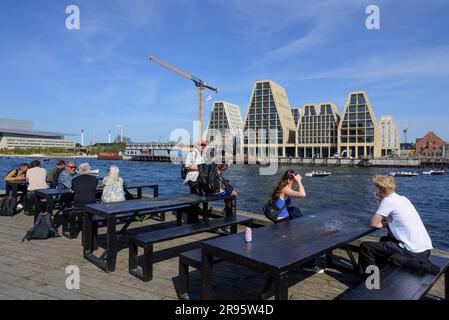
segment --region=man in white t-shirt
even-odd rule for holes
[[[372,218],[371,223],[372,227],[377,228],[387,228],[389,232],[389,236],[381,238],[379,242],[365,242],[361,244],[359,259],[360,273],[365,273],[366,269],[369,265],[375,265],[381,268],[387,263],[387,259],[393,255],[397,255],[414,258],[427,259],[433,249],[431,240],[419,215],[412,203],[405,197],[395,193],[396,188],[394,178],[390,176],[376,176],[373,181],[376,189],[375,194],[376,199],[381,202],[377,211]]]
[[[186,177],[183,183],[188,185],[190,190],[190,194],[196,194],[201,195],[202,193],[197,182],[198,177],[199,173],[198,165],[205,163],[205,155],[206,141],[200,139],[197,143],[198,147],[190,152],[186,158],[185,163],[185,167],[187,171]],[[187,217],[187,224],[195,223],[198,222],[198,216],[202,211],[198,205],[193,205],[186,211]]]
[[[198,141],[198,148],[191,151],[186,158],[185,165],[187,170],[187,174],[183,184],[188,184],[191,194],[201,194],[201,189],[200,191],[198,187],[197,180],[199,174],[198,165],[205,163],[204,155],[204,151],[207,143],[203,140]]]

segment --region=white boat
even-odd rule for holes
[[[101,169],[93,169],[95,170],[90,170],[89,174],[94,175],[98,175],[100,170]]]
[[[402,171],[398,171],[396,172],[390,172],[389,175],[395,177],[417,177],[418,175],[418,173],[414,172]]]
[[[310,177],[323,177],[331,175],[331,172],[319,171],[311,171],[313,172],[306,173],[305,176]]]
[[[425,171],[421,174],[426,175],[442,175],[446,172],[443,170],[437,169],[433,169],[429,171]]]

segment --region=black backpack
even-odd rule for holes
[[[217,172],[216,165],[213,161],[211,164],[202,164],[198,165],[199,174],[197,180],[198,185],[200,189],[207,195],[217,193],[220,191],[220,183],[221,181],[220,176]]]
[[[47,239],[58,236],[57,230],[53,226],[53,219],[51,213],[47,213],[43,214],[41,212],[38,216],[32,229],[30,229],[22,240],[22,243],[25,239],[29,241],[32,239]]]
[[[184,163],[183,165],[182,163],[181,168],[181,177],[184,181],[185,180],[188,172]]]
[[[283,207],[279,208],[274,204],[272,202],[270,198],[264,205],[262,209],[264,214],[270,221],[275,222],[277,221],[278,216],[280,213],[286,206],[285,203]]]
[[[7,196],[0,199],[0,216],[13,216],[16,212],[17,204],[17,202],[16,198],[9,196]]]

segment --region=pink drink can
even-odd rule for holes
[[[252,229],[250,227],[246,227],[245,232],[245,242],[251,242],[252,240]]]

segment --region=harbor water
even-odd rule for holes
[[[259,175],[259,167],[255,165],[234,165],[224,172],[225,178],[230,180],[238,193],[238,209],[249,211],[261,214],[262,208],[274,183],[278,180],[284,171],[290,168],[298,169],[302,176],[307,195],[305,199],[293,200],[294,205],[300,208],[304,214],[313,214],[318,215],[322,212],[331,209],[345,213],[355,213],[369,217],[375,212],[377,205],[373,197],[374,188],[371,179],[377,174],[387,174],[395,169],[387,168],[332,167],[320,168],[316,167],[280,166],[276,175],[266,176]],[[441,176],[425,176],[396,178],[397,188],[397,193],[408,197],[416,207],[431,236],[435,248],[449,250],[449,172]],[[100,169],[100,176],[105,176],[110,165],[117,165],[120,169],[120,174],[127,183],[136,182],[150,182],[160,185],[160,195],[187,193],[188,189],[180,178],[180,166],[169,163],[118,161],[107,161],[92,159],[78,159],[74,160],[78,166],[81,162],[89,162],[93,169]],[[0,165],[0,189],[5,190],[3,178],[10,169],[15,168],[22,162],[29,162],[32,158],[0,158]],[[306,177],[304,173],[320,169],[332,172],[329,177]],[[55,165],[57,159],[53,158],[48,161],[42,162],[42,167],[49,169]],[[429,169],[406,170],[420,173]]]

